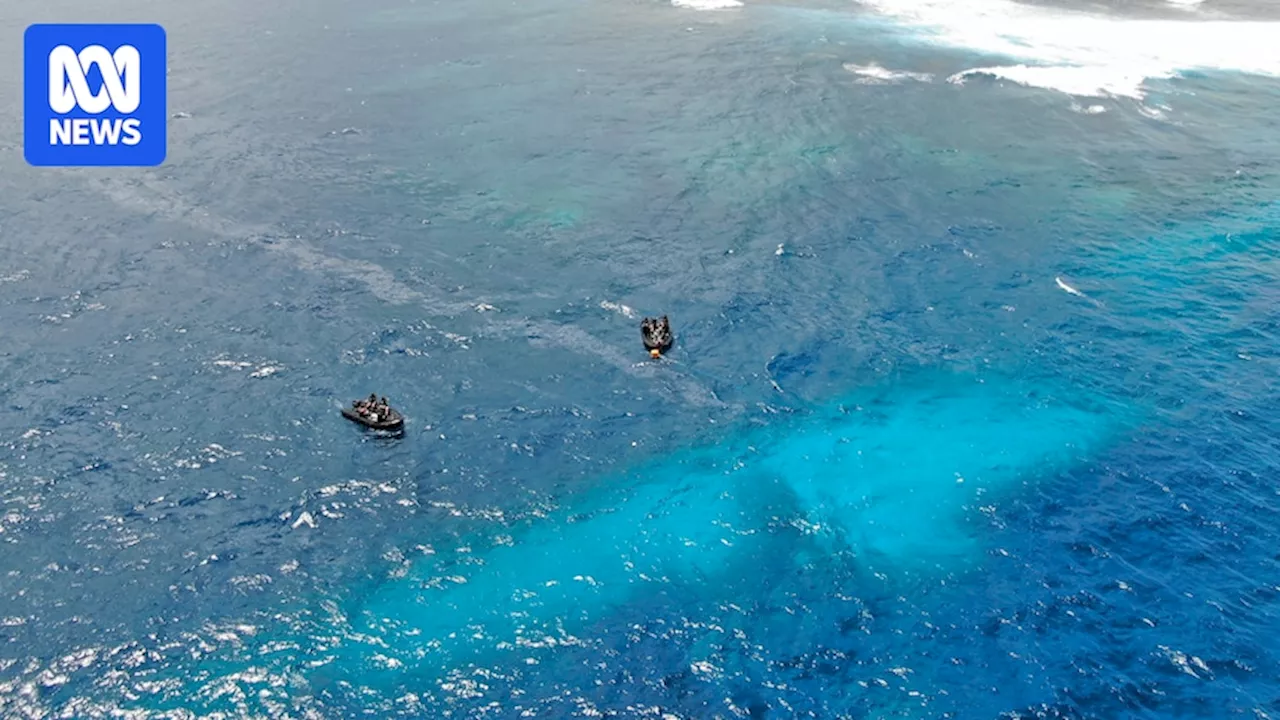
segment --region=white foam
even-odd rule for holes
[[[1142,83],[1152,75],[1126,72],[1122,69],[1089,67],[1039,66],[1017,65],[1013,66],[973,68],[950,76],[948,82],[962,85],[970,76],[983,75],[1014,82],[1022,85],[1053,89],[1073,95],[1086,96],[1100,96],[1107,95],[1143,99]],[[1159,77],[1170,77],[1167,73]]]
[[[858,0],[862,5],[891,18],[932,44],[1004,56],[1018,61],[1007,65],[977,68],[953,75],[954,83],[978,73],[1075,95],[1143,98],[1145,80],[1171,77],[1186,70],[1232,71],[1280,78],[1280,22],[1203,20],[1153,20],[1126,18],[1020,4],[1009,0]]]
[[[1069,294],[1088,300],[1097,307],[1104,307],[1103,303],[1093,298],[1074,287],[1068,284],[1060,277],[1055,277],[1055,282],[1058,287]]]
[[[1060,277],[1056,277],[1055,281],[1058,287],[1070,294],[1081,297],[1085,297],[1085,295],[1080,291],[1064,282]]]
[[[846,62],[843,66],[845,70],[860,76],[862,82],[879,83],[887,83],[900,82],[906,80],[913,80],[923,82],[930,82],[933,78],[932,74],[888,69],[874,63],[867,65],[858,65]]]
[[[1162,106],[1154,108],[1143,105],[1138,108],[1140,113],[1149,118],[1156,120],[1160,120],[1164,119],[1165,115],[1164,111],[1170,109],[1166,106]]]
[[[739,0],[672,0],[672,6],[702,11],[728,9],[742,7],[744,3]]]
[[[616,312],[628,318],[635,319],[637,315],[634,309],[624,304],[614,302],[605,300],[600,302],[599,306],[603,309]]]
[[[281,366],[265,365],[248,376],[252,378],[260,378],[267,377],[276,373],[283,369]]]
[[[1106,112],[1106,106],[1096,104],[1087,106],[1082,106],[1073,102],[1069,109],[1075,112],[1083,114],[1101,114]]]

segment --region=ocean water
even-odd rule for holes
[[[1280,718],[1280,511],[1277,335],[1280,328],[1280,12],[1261,1],[1017,3],[1005,0],[450,2],[403,1],[186,4],[20,0],[0,10],[0,247],[0,716],[19,718],[798,718]],[[170,45],[168,161],[154,169],[32,169],[21,159],[21,31],[32,21],[161,21]],[[408,417],[404,434],[385,438],[344,421],[337,409],[370,391],[386,395]],[[671,316],[677,345],[661,362],[647,359],[636,327],[644,314]]]

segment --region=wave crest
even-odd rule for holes
[[[745,4],[739,0],[671,0],[673,6],[701,11],[718,10],[742,7]]]
[[[1026,5],[1005,0],[858,0],[865,7],[891,19],[927,43],[1011,58],[1013,63],[967,70],[948,79],[959,83],[969,76],[982,74],[1081,96],[1114,96],[1144,99],[1144,82],[1173,77],[1187,70],[1221,71],[1280,77],[1280,21],[1174,20],[1135,19]]]
[[[930,82],[933,78],[932,74],[888,69],[874,63],[867,65],[858,65],[851,63],[845,63],[842,68],[860,77],[860,82],[879,84],[884,83],[893,83],[908,80],[913,80],[921,82]]]

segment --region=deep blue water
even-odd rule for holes
[[[1280,530],[1277,331],[1280,323],[1280,80],[1218,66],[1147,81],[1145,98],[1097,98],[981,78],[944,82],[962,69],[1018,63],[950,44],[850,3],[787,3],[702,12],[657,2],[232,2],[210,8],[117,0],[108,7],[27,1],[0,9],[0,31],[15,40],[30,21],[159,20],[170,38],[170,151],[160,169],[51,171],[22,161],[19,40],[0,56],[0,566],[0,717],[182,717],[1051,718],[1280,717]],[[377,437],[342,419],[337,408],[376,390],[408,415],[403,437]],[[1266,8],[1210,1],[1194,9],[1117,2],[1110,12],[1199,20],[1213,12],[1266,18]],[[668,313],[678,340],[667,359],[649,362],[638,339],[639,316]],[[855,69],[872,65],[930,75],[873,83]]]

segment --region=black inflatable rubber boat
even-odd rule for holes
[[[370,428],[381,430],[395,430],[399,429],[403,426],[404,418],[399,412],[393,409],[389,409],[387,418],[375,423],[371,419],[362,416],[352,408],[343,408],[342,413],[344,417]]]

